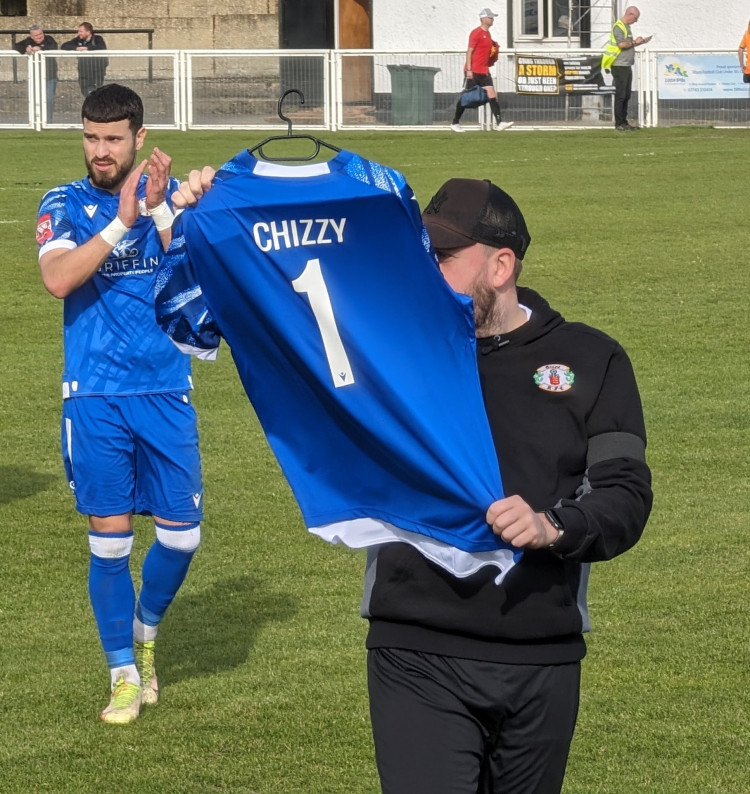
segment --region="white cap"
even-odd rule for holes
[[[479,13],[479,18],[483,18],[487,17],[494,18],[498,16],[492,10],[488,8],[483,8]]]

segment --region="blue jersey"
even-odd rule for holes
[[[159,235],[150,217],[140,217],[132,229],[115,247],[94,276],[64,299],[64,352],[63,396],[67,397],[91,395],[138,394],[180,391],[190,388],[190,359],[174,347],[155,322],[153,303],[156,272],[164,253]],[[41,200],[37,224],[37,238],[40,256],[55,248],[73,248],[86,242],[113,220],[117,213],[119,196],[95,187],[87,178],[50,190]],[[138,191],[139,197],[145,197],[146,176],[142,176]],[[168,189],[171,194],[177,187],[178,182],[172,178]]]
[[[453,292],[440,274],[413,193],[400,173],[343,151],[330,162],[291,167],[261,162],[245,151],[221,168],[210,192],[177,220],[171,249],[157,280],[157,313],[160,325],[186,350],[210,354],[222,335],[228,342],[243,385],[300,506],[308,528],[328,540],[358,547],[396,539],[411,542],[448,569],[463,576],[488,563],[509,570],[515,553],[492,533],[485,520],[486,507],[503,495],[497,459],[484,408],[478,379],[471,300]]]

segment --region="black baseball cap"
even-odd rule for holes
[[[497,248],[508,247],[522,260],[531,240],[523,215],[512,197],[488,180],[464,179],[457,178],[446,181],[433,197],[423,213],[422,218],[430,236],[433,247],[437,249],[449,249],[467,246],[478,242]]]

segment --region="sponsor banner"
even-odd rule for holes
[[[515,74],[516,94],[544,94],[548,95],[594,93],[602,94],[614,92],[611,75],[601,70],[601,55],[572,54],[559,57],[516,54],[515,59]]]
[[[736,54],[731,55],[705,54],[691,55],[661,55],[657,57],[657,87],[659,99],[703,99],[728,98],[747,99],[749,94],[749,85],[744,83]]]

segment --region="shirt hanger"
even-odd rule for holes
[[[319,154],[322,146],[336,153],[342,150],[318,138],[308,134],[292,134],[292,120],[282,113],[283,102],[288,95],[293,93],[298,95],[302,106],[305,102],[303,93],[299,90],[293,88],[285,91],[278,101],[277,111],[280,118],[287,123],[287,134],[267,137],[247,151],[251,154],[257,153],[259,158],[268,161],[307,161],[315,159]],[[312,141],[315,146],[314,151],[307,155],[288,156],[268,155],[263,151],[263,147],[270,142],[276,141],[294,140],[306,139]]]

